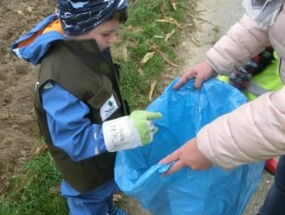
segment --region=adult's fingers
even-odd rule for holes
[[[186,165],[180,160],[177,161],[177,162],[173,164],[169,170],[164,174],[167,175],[168,175],[173,173],[179,170]]]
[[[190,71],[186,74],[183,75],[178,82],[174,85],[173,89],[177,90],[178,89],[182,86],[189,80],[195,77],[195,75],[192,71],[192,70]]]
[[[194,85],[196,89],[197,87],[198,89],[201,88],[202,85],[204,81],[202,78],[196,78],[195,81]]]
[[[180,80],[174,85],[173,89],[177,90],[178,89],[185,84],[188,80],[187,78],[180,78]]]
[[[178,151],[177,150],[175,151],[164,158],[158,163],[162,164],[168,164],[179,159],[178,155]]]

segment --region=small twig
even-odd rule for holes
[[[201,47],[202,44],[199,42],[200,41],[196,39],[192,34],[188,33],[190,39],[193,44],[198,47]]]
[[[163,19],[158,19],[155,21],[159,22],[173,24],[177,26],[179,28],[181,28],[181,26],[178,22],[178,21],[171,17],[166,17]]]
[[[149,94],[149,101],[152,101],[152,97],[156,84],[156,79],[155,81],[151,83]]]
[[[165,61],[172,66],[178,68],[182,67],[174,63],[167,58],[166,54],[165,54],[161,51],[155,47],[152,47],[152,49],[160,55],[164,60]]]
[[[38,155],[44,152],[48,149],[48,146],[45,144],[41,145],[40,147],[36,148],[35,153],[34,151],[34,155]]]
[[[209,21],[198,17],[194,18],[203,22],[205,22],[215,27],[218,26]]]

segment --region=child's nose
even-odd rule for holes
[[[117,35],[116,34],[112,35],[109,39],[109,43],[113,43],[117,42]]]

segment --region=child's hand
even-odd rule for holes
[[[130,116],[130,117],[133,121],[136,128],[140,137],[142,144],[148,144],[153,141],[153,136],[158,130],[158,128],[154,126],[153,120],[156,119],[160,118],[162,117],[161,113],[157,113],[139,110],[135,111],[133,111]]]
[[[137,110],[132,112],[130,116],[126,116],[118,118],[113,120],[107,121],[103,123],[103,133],[106,149],[111,152],[127,149],[131,149],[151,143],[153,139],[153,135],[158,131],[158,128],[154,126],[153,120],[157,119],[162,117],[161,113],[157,113],[146,111],[141,110]]]

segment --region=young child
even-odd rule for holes
[[[113,64],[109,48],[116,39],[116,34],[119,26],[127,20],[127,0],[91,0],[87,1],[67,0],[57,0],[57,13],[46,18],[39,23],[29,32],[17,40],[12,46],[12,50],[17,56],[34,64],[41,64],[38,80],[35,91],[34,102],[40,128],[51,153],[64,179],[61,185],[61,193],[67,200],[71,215],[121,215],[126,214],[113,206],[112,195],[118,190],[113,178],[113,172],[115,156],[115,151],[138,147],[151,142],[153,135],[157,130],[151,120],[161,117],[160,113],[155,113],[137,110],[129,114],[127,103],[122,98],[119,88],[119,74],[118,67]]]
[[[285,117],[285,86],[276,92],[268,92],[253,101],[243,105],[231,113],[224,115],[204,127],[198,132],[197,137],[189,141],[179,149],[162,160],[161,163],[168,163],[177,161],[168,172],[173,173],[186,165],[194,169],[208,169],[212,164],[227,169],[231,169],[245,163],[255,162],[273,157],[280,156],[275,175],[275,180],[259,213],[261,215],[285,215]],[[271,44],[274,49],[280,58],[280,75],[284,84],[285,79],[285,69],[284,65],[285,53],[284,27],[285,21],[285,0],[263,0],[259,1],[251,0],[244,0],[244,4],[246,13],[239,22],[232,26],[228,33],[219,40],[207,53],[207,60],[189,69],[182,77],[180,81],[174,88],[178,88],[192,78],[196,78],[195,83],[196,88],[200,88],[203,82],[212,77],[218,74],[234,72],[236,68],[242,65],[252,56],[254,56],[266,47]]]

